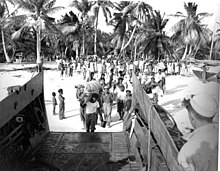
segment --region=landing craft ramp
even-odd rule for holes
[[[103,132],[87,133],[60,133],[51,133],[44,139],[36,150],[36,154],[39,161],[43,161],[60,170],[83,171],[139,171],[132,152],[126,141],[125,133],[107,133]],[[45,166],[41,166],[42,168]]]

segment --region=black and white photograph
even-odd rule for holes
[[[219,108],[220,86],[220,0],[205,1],[201,0],[188,1],[184,0],[147,0],[143,1],[91,0],[0,0],[0,171],[218,171],[219,151]]]

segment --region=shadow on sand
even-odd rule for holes
[[[175,94],[176,93],[182,90],[183,90],[183,88],[187,87],[187,84],[183,84],[185,85],[180,85],[170,90],[166,90],[166,94],[169,95]]]
[[[174,99],[176,100],[171,100],[166,102],[160,105],[162,106],[170,113],[172,114],[174,111],[176,112],[182,109],[182,107],[180,105],[182,99]],[[168,107],[168,105],[172,105],[172,107]]]

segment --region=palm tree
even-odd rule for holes
[[[94,44],[94,55],[97,55],[97,32],[98,22],[100,9],[102,9],[105,19],[106,23],[108,23],[108,19],[110,16],[110,18],[112,17],[110,8],[113,8],[113,3],[110,1],[108,1],[98,0],[93,8],[94,17],[95,21],[95,29]]]
[[[115,36],[113,40],[113,43],[116,43],[116,50],[121,54],[126,48],[130,43],[133,38],[137,28],[141,23],[146,21],[146,17],[152,9],[153,8],[149,5],[143,2],[134,3],[132,2],[127,1],[123,1],[118,4],[119,3],[114,3],[116,4],[115,7],[119,12],[118,13],[114,13],[114,18],[113,18],[110,20],[115,22],[113,24],[115,27]],[[129,39],[129,35],[126,35],[126,33],[131,25],[134,26],[132,32],[130,32],[130,37]],[[126,44],[125,43],[126,38],[128,40]]]
[[[135,3],[132,9],[132,6],[131,9],[131,13],[134,17],[133,20],[134,18],[134,23],[133,32],[132,30],[131,35],[128,41],[124,47],[123,47],[122,51],[129,45],[134,36],[136,32],[137,27],[138,29],[138,24],[140,27],[141,23],[145,23],[147,19],[147,14],[148,16],[151,11],[152,13],[152,7],[148,4],[144,3],[146,2],[140,1],[139,3]]]
[[[126,31],[133,18],[133,17],[134,16],[130,15],[131,9],[133,9],[135,5],[134,3],[127,1],[122,1],[119,3],[115,3],[114,8],[120,12],[117,12],[113,13],[114,17],[109,21],[110,24],[114,26],[114,37],[112,40],[112,42],[115,48],[115,55],[119,54],[123,48],[125,43],[126,35]]]
[[[83,47],[82,52],[84,57],[85,55],[85,29],[88,22],[88,17],[89,19],[88,12],[91,10],[92,6],[96,3],[94,2],[90,2],[87,0],[83,0],[80,2],[77,0],[73,0],[70,4],[71,7],[75,7],[80,13],[81,14],[80,18],[81,20],[83,40]]]
[[[70,10],[69,14],[66,13],[58,24],[59,26],[60,24],[60,28],[64,36],[62,40],[65,45],[66,45],[66,48],[65,53],[67,50],[67,48],[72,49],[74,49],[76,53],[76,57],[78,58],[78,52],[80,36],[80,29],[81,25],[80,24],[77,16],[71,11]]]
[[[146,21],[140,31],[140,32],[136,38],[137,40],[137,44],[140,48],[139,53],[139,55],[143,53],[144,55],[151,54],[153,55],[155,60],[159,60],[164,57],[164,53],[168,54],[170,57],[173,52],[170,42],[170,38],[167,36],[163,30],[165,27],[168,21],[168,19],[164,19],[164,16],[161,16],[160,11],[155,11],[151,13],[152,14],[146,17],[148,17]]]
[[[14,22],[23,21],[23,25],[19,31],[17,31],[18,35],[25,27],[35,26],[34,27],[36,30],[36,35],[37,39],[36,44],[37,54],[37,58],[36,63],[40,66],[42,65],[41,52],[41,31],[44,24],[45,29],[49,29],[55,33],[57,33],[60,31],[56,28],[55,23],[55,19],[48,16],[53,14],[59,10],[63,8],[64,7],[53,7],[55,4],[56,0],[37,0],[39,1],[33,0],[17,0],[16,3],[19,7],[19,8],[29,12],[29,14],[24,15],[20,15],[13,17],[11,17],[11,21],[14,25]],[[16,35],[17,34],[13,35],[16,36]],[[35,21],[33,22],[30,21]]]
[[[5,39],[5,35],[6,27],[5,27],[7,23],[7,19],[14,13],[10,14],[9,11],[9,9],[7,3],[8,2],[12,4],[14,4],[13,0],[2,0],[0,3],[0,24],[1,34],[3,47],[4,53],[6,60],[6,62],[10,63],[11,61],[8,55],[6,50]]]
[[[208,13],[201,13],[197,14],[197,6],[195,3],[189,2],[188,4],[184,3],[184,7],[187,13],[187,15],[182,14],[184,13],[178,12],[174,15],[170,15],[176,17],[181,17],[184,19],[181,19],[178,23],[173,26],[173,29],[175,33],[173,34],[172,39],[182,40],[185,45],[185,51],[183,55],[182,60],[186,59],[187,57],[191,55],[193,46],[196,45],[197,47],[195,48],[198,48],[207,41],[208,36],[206,27],[203,27],[205,26],[201,24],[201,20],[205,17],[210,16],[210,14]],[[189,48],[189,52],[188,52],[188,48]],[[188,53],[188,55],[187,56],[187,51]]]
[[[215,58],[216,60],[218,55],[220,58],[220,30],[219,28],[216,32],[214,43],[213,48],[214,46]],[[220,27],[220,23],[218,22],[217,23]]]

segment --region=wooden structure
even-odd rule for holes
[[[151,170],[164,171],[164,170],[177,171],[182,171],[181,167],[178,165],[177,158],[179,150],[184,143],[180,138],[181,134],[176,125],[169,130],[165,125],[163,121],[163,117],[162,114],[168,114],[166,110],[159,106],[154,106],[151,102],[148,96],[145,92],[135,74],[133,74],[133,100],[138,104],[139,112],[136,119],[135,124],[134,131],[131,140],[135,153],[136,158],[140,168],[141,169],[147,165],[148,154],[151,154],[150,161]],[[149,153],[147,149],[149,140],[148,128],[149,117],[151,121],[151,152]],[[171,131],[175,130],[176,135],[171,135]]]
[[[4,170],[16,168],[19,168],[19,165],[23,165],[27,159],[30,155],[29,155],[37,146],[44,138],[49,132],[49,127],[46,112],[44,101],[43,76],[43,72],[40,72],[28,82],[22,86],[17,86],[19,88],[12,92],[9,87],[8,91],[10,92],[9,96],[4,99],[0,102],[0,165],[0,170]]]

